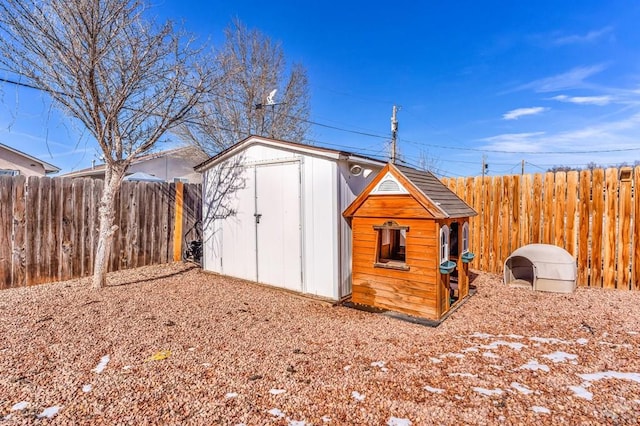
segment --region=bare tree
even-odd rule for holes
[[[49,93],[55,104],[70,116],[83,124],[101,148],[105,161],[105,182],[99,209],[99,235],[95,258],[93,287],[104,287],[113,234],[118,229],[114,224],[114,201],[127,168],[134,158],[147,151],[167,132],[198,115],[195,108],[214,83],[213,70],[201,66],[212,61],[200,61],[202,50],[193,48],[182,32],[175,32],[171,23],[156,25],[142,18],[147,8],[142,0],[0,0],[0,61],[8,70],[25,78],[33,85]]]
[[[217,57],[217,62],[225,78],[216,92],[207,96],[207,102],[200,105],[198,109],[203,120],[199,126],[183,126],[178,134],[184,139],[196,144],[210,154],[214,154],[251,135],[257,135],[286,140],[297,141],[304,139],[309,127],[309,96],[306,70],[300,64],[295,64],[288,70],[282,46],[257,30],[250,30],[242,22],[235,20],[225,31],[226,40]]]

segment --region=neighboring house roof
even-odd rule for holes
[[[32,162],[37,162],[35,163],[41,164],[44,169],[46,174],[55,173],[59,172],[61,169],[53,165],[23,152],[14,148],[8,146],[4,144],[0,143],[0,147],[7,150],[12,152],[17,155],[21,156],[26,159]]]
[[[381,160],[341,150],[337,150],[294,142],[272,139],[259,136],[250,136],[241,141],[224,150],[193,168],[197,171],[203,171],[231,157],[241,151],[252,145],[257,144],[268,146],[302,154],[324,157],[336,160],[346,160],[383,166],[386,162]]]
[[[398,166],[390,163],[387,164],[343,213],[343,217],[352,217],[369,196],[373,190],[389,173],[397,178],[410,194],[435,218],[458,218],[474,216],[478,214],[429,171],[422,171],[404,166]]]
[[[168,150],[155,152],[139,156],[132,161],[131,166],[136,165],[159,158],[166,157],[192,157],[196,159],[206,158],[206,155],[198,148],[191,146],[187,146]],[[91,167],[79,170],[62,175],[64,177],[70,177],[74,178],[79,177],[103,177],[105,172],[105,164],[101,164]]]

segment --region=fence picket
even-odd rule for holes
[[[92,273],[95,247],[97,242],[98,210],[103,184],[100,180],[17,176],[0,176],[0,288],[18,287],[85,276]],[[160,184],[124,182],[116,207],[115,224],[121,228],[114,235],[115,248],[109,261],[110,270],[168,262],[168,246],[173,247],[173,222],[169,221],[174,205],[168,205],[176,186],[172,184]],[[200,185],[184,185],[190,189],[192,207],[185,210],[185,215],[196,215],[185,219],[192,224],[201,217],[201,194]]]

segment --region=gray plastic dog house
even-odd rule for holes
[[[517,249],[506,259],[504,267],[504,281],[506,285],[529,286],[534,290],[562,293],[572,293],[576,286],[576,264],[574,259],[564,248],[546,244],[530,244]]]

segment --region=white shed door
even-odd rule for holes
[[[295,162],[256,166],[256,195],[257,259],[258,268],[257,281],[296,291],[302,291],[301,248],[300,201],[300,162]]]

